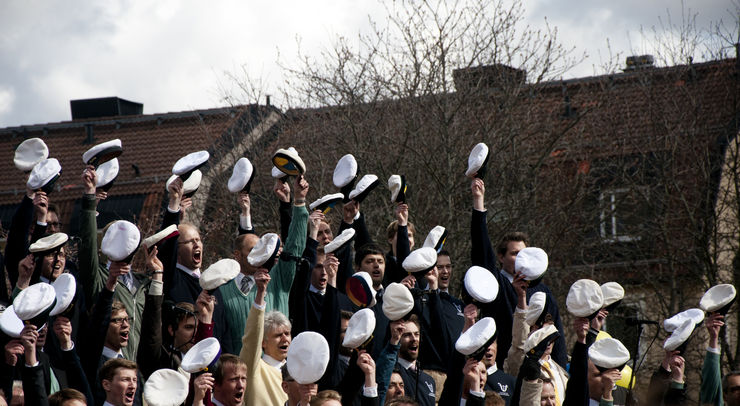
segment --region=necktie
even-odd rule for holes
[[[244,277],[243,277],[241,282],[240,289],[245,295],[248,294],[252,287],[252,279],[246,276]]]
[[[547,373],[550,378],[553,381],[554,385],[556,381],[555,379],[554,372],[551,370],[550,365],[548,361],[547,361],[542,364],[542,366]],[[562,403],[559,395],[559,391],[557,387],[555,387],[555,393],[556,401],[557,405],[562,405]]]

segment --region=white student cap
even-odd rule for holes
[[[434,248],[437,253],[438,253],[442,250],[447,238],[448,234],[447,230],[443,226],[437,225],[429,232],[424,242],[423,247],[427,247]]]
[[[388,180],[388,186],[390,190],[391,194],[391,203],[406,203],[406,197],[407,186],[405,176],[401,175],[391,175]]]
[[[593,280],[585,279],[580,279],[571,286],[566,299],[566,306],[568,311],[576,317],[594,318],[603,307],[603,294],[600,285]]]
[[[613,310],[621,301],[624,297],[625,292],[623,287],[619,283],[615,282],[608,282],[601,285],[601,288],[604,301],[603,306],[609,311]]]
[[[515,271],[524,275],[526,281],[540,281],[548,267],[548,256],[543,249],[535,247],[526,247],[517,254],[515,261]]]
[[[54,183],[57,180],[61,173],[62,168],[58,160],[54,158],[49,158],[41,161],[36,164],[29,175],[27,182],[27,187],[32,190],[41,190],[48,194],[53,190]]]
[[[468,295],[475,301],[482,303],[489,303],[496,299],[499,290],[499,286],[498,282],[491,272],[485,268],[478,266],[471,266],[466,272],[463,283],[464,287],[463,296]]]
[[[372,280],[370,276],[367,272],[357,272],[347,279],[345,291],[350,300],[356,305],[361,308],[372,307],[376,304],[376,292],[373,288]]]
[[[30,138],[19,144],[15,151],[14,162],[15,166],[20,170],[24,172],[31,171],[38,162],[48,158],[49,152],[48,148],[41,138]]]
[[[315,383],[323,376],[328,364],[330,356],[329,347],[325,338],[319,333],[312,331],[304,331],[296,336],[292,341],[288,350],[287,359],[287,368],[290,375],[298,384],[306,384]]]
[[[376,324],[375,314],[371,308],[363,308],[354,313],[349,320],[342,346],[354,349],[366,345],[372,337]]]
[[[58,232],[41,238],[32,244],[31,244],[29,248],[29,252],[37,256],[45,255],[47,253],[59,250],[68,240],[68,235],[64,233]]]
[[[330,242],[324,246],[324,253],[328,254],[332,253],[344,247],[351,242],[354,238],[355,234],[355,230],[352,228],[347,228]]]
[[[357,177],[358,165],[353,155],[348,154],[345,155],[338,161],[333,174],[333,184],[339,188],[344,197],[343,201],[346,203],[350,201],[350,194],[354,186],[354,183]]]
[[[476,177],[482,179],[484,179],[489,155],[489,150],[486,144],[482,143],[478,143],[473,148],[468,158],[468,167],[465,174],[466,177],[472,178]]]
[[[426,247],[422,247],[411,252],[403,261],[402,266],[409,274],[425,274],[436,266],[437,258],[437,253],[434,248]]]
[[[548,323],[541,328],[533,332],[525,341],[524,348],[525,353],[529,353],[531,355],[542,355],[549,344],[551,342],[555,340],[559,337],[559,333],[557,329],[554,325]]]
[[[340,193],[336,193],[334,194],[330,194],[323,196],[310,204],[309,207],[310,211],[319,210],[325,214],[329,212],[336,204],[342,201],[344,196]]]
[[[296,176],[304,174],[306,170],[305,164],[293,147],[286,149],[280,149],[273,155],[272,159],[273,165],[287,175],[292,176]]]
[[[176,224],[171,224],[171,225],[146,238],[142,241],[142,245],[146,246],[149,250],[153,245],[158,245],[166,240],[180,235]]]
[[[547,296],[545,292],[540,291],[533,293],[529,300],[528,306],[526,311],[525,320],[529,326],[540,325],[546,313],[547,301]]]
[[[45,323],[48,316],[56,303],[56,293],[53,287],[49,284],[43,282],[39,282],[23,290],[17,295],[13,301],[13,305],[16,315],[25,322],[29,321],[37,327],[41,327]]]
[[[108,191],[112,186],[119,173],[119,162],[117,158],[115,158],[110,160],[103,163],[97,167],[96,172],[97,176],[96,187]]]
[[[140,244],[141,236],[140,230],[133,223],[123,220],[119,220],[112,223],[108,228],[101,242],[101,250],[103,254],[107,256],[109,260],[116,262],[121,261],[129,263]]]
[[[76,282],[74,276],[68,273],[63,273],[51,284],[55,292],[56,299],[56,303],[54,307],[50,312],[49,316],[55,316],[64,313],[72,304],[74,300],[76,292]]]
[[[143,397],[147,405],[152,406],[178,406],[185,402],[189,391],[188,387],[189,383],[187,378],[179,372],[166,368],[158,370],[151,374],[144,385]]]
[[[605,338],[594,342],[589,348],[588,353],[589,357],[596,367],[602,372],[606,370],[613,369],[621,370],[630,358],[630,354],[626,347],[618,340],[613,338]]]
[[[480,360],[496,338],[496,325],[495,320],[491,317],[484,317],[460,335],[455,344],[456,350],[462,354]]]
[[[402,319],[411,312],[414,306],[414,300],[411,293],[407,287],[399,283],[391,283],[385,288],[382,307],[383,312],[390,321],[394,321]]]
[[[214,290],[232,280],[240,273],[240,265],[236,260],[229,258],[224,258],[210,265],[201,275],[199,279],[200,286],[209,292]]]
[[[705,318],[705,314],[703,310],[696,308],[692,308],[681,312],[669,318],[664,320],[663,324],[664,328],[667,332],[672,332],[676,330],[684,324],[688,320],[690,320],[696,325],[700,324]]]
[[[209,337],[200,341],[191,347],[183,357],[180,365],[183,370],[191,374],[195,373],[211,371],[219,358],[221,354],[221,347],[217,338],[213,337]]]
[[[672,332],[671,334],[666,340],[663,347],[667,351],[679,351],[680,353],[684,353],[689,340],[696,327],[695,321],[688,319],[690,320],[685,320],[683,324]]]
[[[231,193],[238,193],[242,191],[249,193],[250,191],[252,181],[254,177],[254,169],[252,164],[248,158],[242,156],[236,163],[233,169],[232,174],[228,181],[227,187]]]
[[[371,191],[377,187],[380,183],[380,182],[377,176],[373,174],[365,174],[358,182],[354,189],[350,192],[349,197],[350,199],[360,203],[369,195]]]
[[[734,286],[730,284],[719,284],[709,289],[702,297],[699,305],[701,309],[708,313],[715,312],[725,315],[736,298],[736,290]]]
[[[179,159],[174,165],[172,169],[172,174],[179,176],[185,182],[192,173],[192,172],[206,164],[210,156],[208,151],[203,150],[201,151],[193,152]]]
[[[184,197],[190,197],[196,193],[199,187],[202,179],[202,171],[195,169],[197,170],[192,171],[188,177],[183,179],[183,188],[182,192]],[[176,180],[180,176],[172,175],[167,181],[165,186],[165,190],[168,190],[170,184]]]
[[[89,149],[82,155],[82,159],[85,165],[91,165],[97,168],[100,165],[121,155],[122,153],[122,146],[120,138],[97,144]]]
[[[259,240],[248,256],[248,261],[250,265],[257,267],[263,267],[268,269],[271,269],[274,263],[281,244],[279,236],[274,233],[265,233]]]
[[[19,338],[24,327],[24,323],[16,314],[13,305],[9,305],[0,315],[0,329],[6,334],[11,337]]]

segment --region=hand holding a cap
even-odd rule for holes
[[[484,196],[485,192],[485,188],[484,181],[478,178],[474,178],[471,183],[471,189],[473,201],[473,208],[477,211],[485,211]]]
[[[271,278],[268,272],[261,268],[254,274],[255,279],[255,283],[257,287],[257,291],[255,299],[255,303],[260,306],[265,305],[265,298],[267,286]]]
[[[342,208],[343,214],[343,222],[350,225],[354,222],[355,217],[360,210],[360,203],[353,200],[352,201],[345,203]]]
[[[482,382],[484,382],[486,370],[481,362],[473,358],[469,358],[466,363],[463,369],[464,379],[462,397],[467,399],[471,391],[476,392],[483,392],[483,387]]]
[[[18,267],[18,278],[16,284],[17,287],[22,290],[28,287],[34,270],[35,264],[35,259],[33,255],[29,253],[24,259],[19,262]]]
[[[82,178],[84,194],[96,195],[97,173],[94,166],[88,165],[83,171]]]
[[[242,191],[237,194],[237,202],[241,210],[241,216],[250,216],[251,214],[250,209],[251,211],[251,202],[250,198],[249,193],[245,191]]]
[[[119,276],[127,274],[131,270],[131,265],[127,263],[120,261],[115,261],[111,263],[109,270],[109,275],[105,285],[106,289],[112,292],[115,291],[115,287]]]
[[[36,341],[38,340],[39,334],[35,326],[31,324],[27,324],[23,329],[20,336],[21,342],[24,348],[25,361],[27,365],[33,366],[37,363],[36,354]]]
[[[72,330],[72,326],[71,322],[67,317],[61,316],[57,316],[54,322],[53,326],[53,330],[60,343],[60,347],[64,350],[70,350],[73,346],[71,338]]]
[[[587,335],[589,328],[589,322],[588,318],[582,317],[574,318],[573,325],[574,331],[577,337],[577,341],[585,345]]]
[[[671,371],[670,377],[672,382],[683,384],[684,382],[684,372],[685,360],[682,356],[678,354],[674,354],[671,359],[670,363],[671,367],[670,371]]]
[[[10,366],[15,366],[17,362],[19,357],[24,354],[24,348],[22,343],[20,339],[13,339],[8,342],[4,347],[5,355],[5,363]]]
[[[36,215],[36,221],[41,222],[46,222],[46,217],[49,203],[47,194],[42,191],[38,191],[35,195],[33,201],[34,208],[34,212]]]
[[[207,324],[211,324],[214,310],[215,306],[215,297],[209,294],[206,289],[203,289],[199,295],[196,300],[196,309],[199,322]]]
[[[300,206],[305,205],[306,198],[309,188],[309,183],[305,179],[303,175],[296,177],[294,188],[294,206]]]
[[[612,395],[612,391],[614,387],[615,383],[621,379],[621,372],[615,368],[605,371],[601,373],[602,393],[602,399],[609,401],[613,401]]]
[[[364,386],[368,388],[375,387],[376,385],[375,377],[376,365],[372,357],[364,350],[360,350],[360,352],[357,360],[357,364],[360,369],[364,374],[365,378],[365,382]]]
[[[438,271],[436,267],[435,265],[435,267],[424,275],[425,280],[426,280],[428,285],[428,289],[432,291],[436,291],[438,288]]]
[[[608,314],[607,310],[601,309],[596,316],[591,320],[590,325],[593,329],[598,330],[596,331],[601,330],[601,329],[606,318]]]
[[[514,275],[514,279],[512,285],[516,293],[518,298],[517,307],[521,310],[525,310],[528,308],[527,301],[526,293],[528,285],[524,275],[518,272]]]
[[[390,330],[391,336],[389,342],[393,345],[398,345],[400,342],[400,340],[406,329],[405,322],[402,318],[398,320],[390,322]]]
[[[300,399],[299,405],[306,405],[310,404],[311,399],[317,395],[318,389],[318,385],[315,383],[308,384],[298,384],[298,390],[300,395]]]
[[[188,209],[193,206],[192,205],[192,198],[188,197],[181,199],[180,206],[180,218],[181,222],[184,219]]]
[[[156,245],[153,245],[151,249],[147,251],[146,256],[146,268],[152,272],[152,279],[155,280],[162,281],[163,277],[163,265],[161,261],[157,256],[158,252]]]
[[[408,226],[408,204],[404,203],[400,203],[396,205],[395,212],[395,217],[397,221],[398,226]]]
[[[338,271],[339,261],[332,253],[325,256],[324,264],[324,269],[327,274],[327,284],[336,287],[336,283],[337,275]]]
[[[207,390],[212,390],[215,383],[215,380],[210,372],[206,372],[199,375],[193,382],[194,395],[193,398],[193,405],[202,404],[202,401],[205,399]]]
[[[284,182],[277,178],[274,185],[273,190],[276,195],[281,202],[290,203],[290,194],[291,190],[288,182]]]
[[[313,240],[317,240],[318,233],[319,227],[321,223],[325,218],[324,214],[319,210],[313,210],[309,215],[309,223],[308,221],[309,229],[309,235]]]
[[[178,212],[180,209],[180,205],[183,195],[183,180],[179,177],[170,183],[167,189],[169,196],[169,200],[168,207],[170,211],[174,212]]]
[[[405,277],[404,277],[400,283],[407,287],[409,290],[413,289],[416,283],[416,279],[413,275],[409,275]]]
[[[476,305],[471,303],[465,306],[463,310],[464,319],[464,323],[463,332],[474,325],[476,321],[478,314],[478,309]]]
[[[709,343],[709,347],[712,348],[719,349],[719,344],[718,340],[719,332],[722,326],[724,326],[724,316],[718,313],[711,313],[705,320],[705,325],[707,329],[710,339]]]

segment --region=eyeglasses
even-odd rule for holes
[[[110,321],[113,324],[121,325],[124,321],[128,324],[130,325],[133,321],[133,317],[121,317],[117,318],[111,318]]]

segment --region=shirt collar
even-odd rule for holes
[[[338,355],[338,359],[344,363],[344,364],[348,365],[351,357],[343,355]]]
[[[42,276],[39,277],[40,281],[48,284],[52,283],[50,281],[50,280]]]
[[[495,361],[487,370],[487,374],[490,375],[491,375],[497,371],[497,367]]]
[[[284,365],[286,361],[285,360],[281,361],[279,361],[266,354],[263,354],[262,359],[264,361],[269,365],[277,369],[279,369]]]
[[[177,262],[176,267],[192,277],[199,279],[200,277],[200,269],[198,269],[192,270]]]
[[[216,399],[214,394],[211,396],[211,401],[213,405],[218,406],[224,406],[224,404]]]
[[[117,352],[106,346],[103,347],[102,355],[103,355],[109,358],[118,358],[119,355],[122,355],[122,352],[120,350]]]
[[[447,288],[443,289],[439,289],[439,292],[444,293],[450,294],[449,293],[449,289]]]
[[[322,290],[320,290],[313,286],[313,284],[310,284],[309,287],[309,291],[315,293],[317,293],[323,296],[325,295],[326,291],[326,289]]]
[[[413,363],[412,361],[408,361],[404,359],[399,357],[397,361],[404,369],[409,369]]]
[[[509,280],[509,282],[513,284],[514,278],[514,276],[510,274],[510,273],[505,270],[502,269],[500,273],[504,275],[507,280]]]

